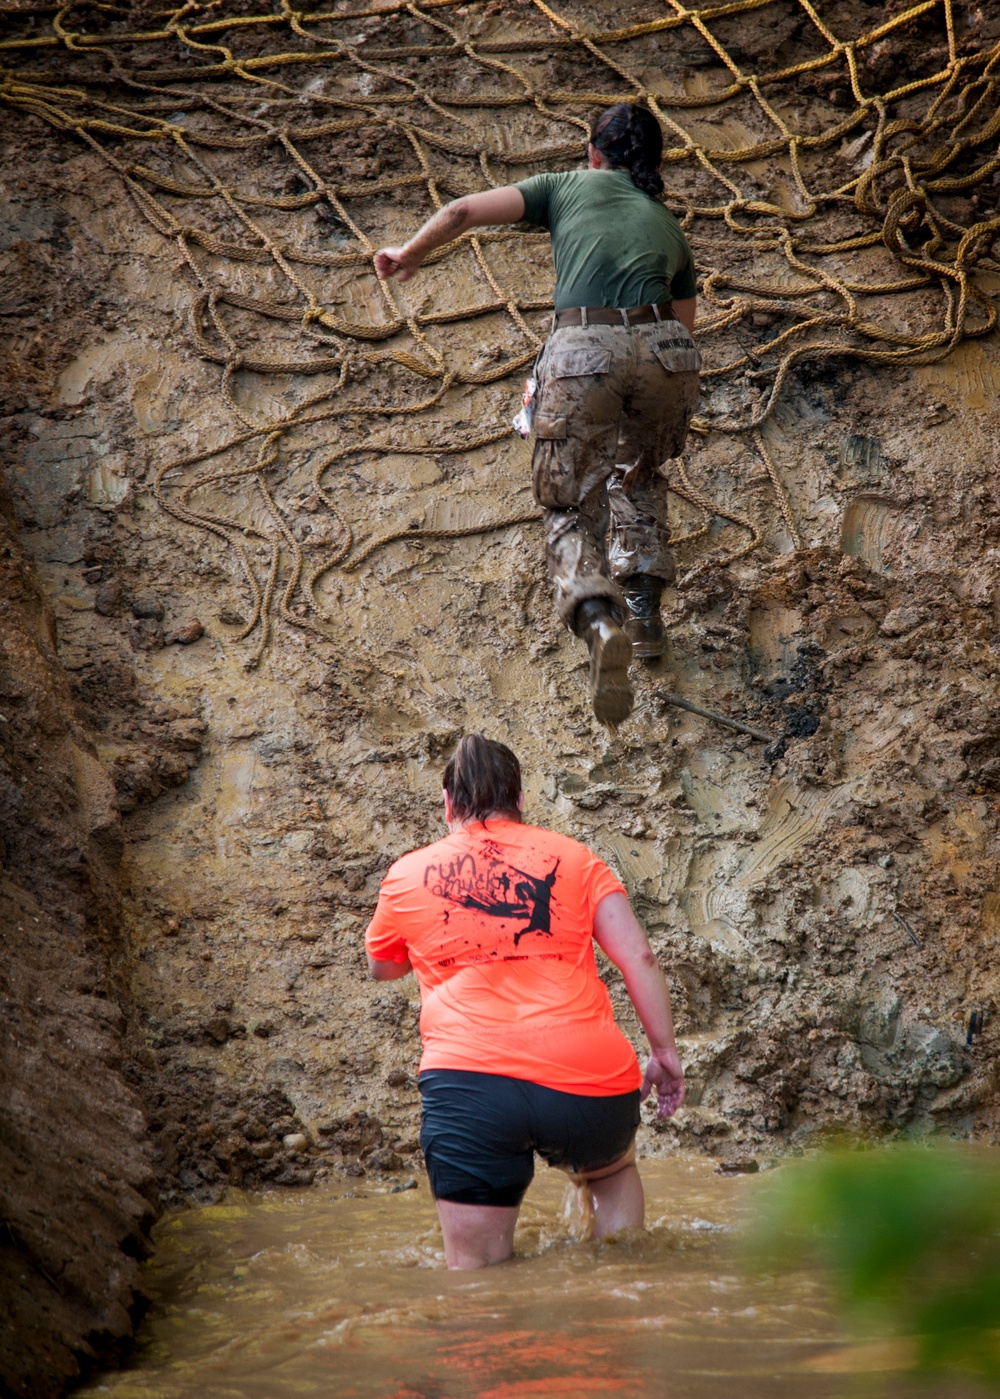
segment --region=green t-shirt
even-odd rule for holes
[[[556,277],[555,310],[578,306],[626,308],[694,297],[697,291],[692,251],[676,218],[665,207],[634,186],[627,172],[588,169],[561,173],[542,173],[515,184],[525,200],[525,221],[550,229]]]

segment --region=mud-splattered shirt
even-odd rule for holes
[[[587,847],[565,836],[507,820],[490,819],[405,856],[391,867],[382,883],[377,908],[366,934],[366,948],[376,960],[411,962],[421,990],[422,1070],[443,1068],[502,1074],[564,1091],[596,1096],[630,1092],[642,1084],[635,1051],[614,1022],[610,998],[597,973],[592,940],[595,911],[606,894],[625,891],[618,878]]]

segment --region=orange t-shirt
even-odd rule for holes
[[[366,933],[366,949],[376,960],[411,962],[421,990],[422,1069],[460,1069],[504,1075],[579,1094],[605,1097],[639,1088],[641,1075],[633,1047],[615,1024],[609,995],[597,972],[592,941],[595,911],[605,895],[625,890],[611,870],[582,844],[562,835],[509,820],[491,818],[402,857],[389,870],[381,886],[377,908]]]

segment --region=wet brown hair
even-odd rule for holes
[[[607,160],[613,169],[623,169],[628,172],[634,185],[652,198],[658,199],[664,188],[658,169],[662,158],[663,138],[658,121],[649,109],[637,103],[617,103],[605,110],[594,122],[589,141]]]
[[[509,748],[480,734],[470,734],[462,738],[444,769],[443,784],[451,799],[453,818],[459,821],[484,820],[491,815],[501,815],[516,820],[520,819],[518,800],[521,793],[521,770],[517,757]]]

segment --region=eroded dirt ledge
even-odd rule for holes
[[[77,713],[56,651],[53,618],[17,536],[4,480],[0,472],[0,853],[0,1233],[0,1388],[6,1394],[42,1399],[58,1394],[88,1363],[108,1363],[128,1340],[142,1297],[139,1266],[160,1201],[142,1104],[121,1076],[128,957],[120,924],[119,868],[124,838],[112,781]]]

